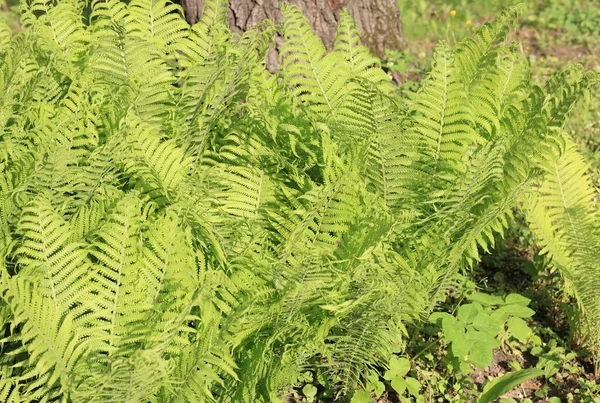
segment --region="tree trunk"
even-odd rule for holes
[[[363,44],[368,47],[374,55],[385,57],[385,49],[401,50],[407,47],[402,32],[402,25],[399,11],[396,4],[396,0],[288,0],[289,3],[297,5],[306,17],[316,34],[320,36],[329,50],[332,46],[341,9],[345,7],[356,22]],[[278,7],[279,0],[230,0],[229,14],[228,18],[231,29],[236,32],[242,32],[260,23],[263,19],[268,18],[278,24],[282,24],[282,15]],[[190,25],[195,23],[199,20],[204,0],[180,0]],[[282,38],[276,38],[277,48],[281,44]]]

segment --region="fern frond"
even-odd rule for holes
[[[390,207],[399,207],[403,205],[402,201],[411,199],[411,193],[408,187],[418,174],[411,165],[417,159],[415,150],[411,150],[420,140],[417,134],[405,132],[400,136],[397,134],[405,129],[404,116],[406,112],[392,99],[375,88],[373,84],[365,80],[358,80],[358,87],[348,92],[340,109],[340,128],[339,132],[352,134],[350,138],[342,139],[351,144],[359,144],[356,151],[359,166],[364,167],[364,173],[369,181],[367,188],[375,187],[376,192],[382,196],[385,203]]]
[[[371,55],[368,48],[360,44],[360,36],[354,20],[345,7],[340,14],[337,30],[334,41],[333,52],[340,52],[348,64],[353,77],[359,77],[367,79],[373,83],[383,92],[389,95],[393,91],[393,87],[389,78],[381,68],[379,59]]]
[[[457,45],[456,53],[457,63],[463,83],[469,87],[477,75],[480,68],[484,67],[496,59],[496,46],[505,40],[509,32],[509,24],[513,23],[518,17],[524,13],[526,5],[523,3],[505,10],[500,17],[491,22],[486,23],[477,30],[474,37],[466,37],[462,42]]]
[[[200,63],[212,57],[221,51],[220,47],[224,45],[231,35],[227,22],[228,0],[209,0],[204,3],[200,20],[192,26],[190,38],[192,43],[182,48],[192,65]]]
[[[75,55],[83,50],[90,38],[81,17],[81,11],[72,1],[62,1],[53,6],[47,12],[47,14],[40,17],[40,22],[48,22],[43,25],[39,24],[35,27],[41,30],[40,34],[42,38],[52,38],[56,44],[63,52]]]
[[[517,104],[526,96],[524,89],[529,77],[529,68],[523,57],[515,50],[498,49],[495,58],[485,65],[480,67],[476,78],[468,88],[468,97],[473,113],[474,120],[484,138],[491,139],[500,135],[500,121],[507,106]]]
[[[154,312],[147,312],[148,324],[152,324],[154,330],[146,342],[150,346],[159,345],[169,349],[173,349],[173,344],[178,343],[188,344],[184,335],[192,330],[187,326],[190,320],[194,294],[200,285],[200,278],[194,256],[190,233],[181,229],[181,219],[175,211],[170,210],[163,216],[156,220],[144,234],[146,239],[142,252],[144,264],[138,273],[139,277],[137,289],[146,293],[145,298],[149,306],[162,306],[164,310],[158,309]]]
[[[284,34],[285,40],[280,50],[284,77],[288,86],[292,89],[295,95],[317,113],[325,116],[335,113],[336,106],[344,93],[344,85],[347,80],[349,73],[346,63],[340,62],[343,57],[341,52],[333,52],[326,55],[326,50],[320,38],[313,33],[306,19],[296,6],[285,5],[282,9],[284,16]]]
[[[0,52],[4,55],[6,49],[12,40],[13,39],[12,32],[6,21],[5,17],[0,17]]]
[[[297,250],[315,249],[325,251],[332,250],[337,245],[348,228],[359,208],[358,197],[358,181],[355,173],[350,172],[336,182],[322,189],[318,188],[301,196],[300,199],[307,204],[303,205],[306,210],[297,210],[293,213],[302,216],[301,223],[286,237],[287,241],[286,249],[288,253]]]
[[[600,353],[600,302],[594,286],[600,282],[600,274],[597,269],[597,263],[600,258],[599,232],[600,224],[597,207],[592,200],[595,192],[586,173],[589,167],[577,150],[573,141],[569,139],[563,155],[559,158],[544,166],[544,176],[540,187],[533,191],[527,206],[528,219],[543,249],[541,253],[547,253],[565,281],[567,293],[574,296],[582,312],[584,321],[584,336],[587,336],[587,342],[597,358]]]
[[[186,156],[183,150],[175,145],[175,140],[163,140],[160,135],[154,134],[157,130],[152,126],[139,122],[137,126],[132,127],[133,136],[132,141],[133,153],[127,159],[125,163],[134,181],[139,181],[141,189],[151,197],[153,201],[160,205],[174,202],[177,198],[179,188],[191,166],[192,159]]]
[[[86,260],[87,252],[81,244],[69,243],[71,232],[68,223],[58,214],[54,210],[48,197],[42,194],[34,199],[28,206],[23,209],[17,231],[21,237],[19,244],[15,252],[17,259],[17,264],[20,268],[20,276],[25,276],[31,281],[38,280],[38,292],[51,301],[56,309],[60,306],[73,309],[85,301],[84,295],[90,291],[87,283],[89,279],[89,265]]]
[[[108,218],[96,234],[91,246],[90,255],[98,262],[93,266],[92,283],[98,294],[98,298],[95,302],[98,310],[94,314],[97,318],[99,324],[96,329],[98,340],[101,344],[102,349],[107,355],[105,359],[110,360],[113,354],[117,354],[117,346],[129,344],[125,341],[130,337],[141,337],[140,328],[134,324],[141,322],[141,314],[144,309],[148,309],[147,305],[142,303],[142,296],[134,292],[139,269],[142,262],[139,259],[139,232],[143,218],[140,200],[133,196],[128,196],[119,201],[115,210]],[[128,326],[134,327],[129,330]]]
[[[583,92],[589,91],[593,87],[599,88],[600,79],[597,75],[591,72],[585,73],[581,65],[576,65],[565,68],[553,75],[545,84],[544,89],[547,95],[544,101],[544,111],[548,120],[548,126],[550,130],[559,131],[564,125],[566,119],[573,106],[580,98]]]
[[[436,49],[433,68],[422,88],[415,98],[411,113],[415,114],[413,131],[421,136],[423,144],[422,150],[426,159],[424,163],[433,174],[438,170],[443,177],[444,170],[452,176],[462,170],[464,158],[468,153],[468,149],[481,142],[479,135],[473,129],[473,122],[463,85],[456,71],[454,57],[449,47],[445,44],[441,43]]]
[[[28,399],[35,399],[56,397],[60,393],[68,393],[72,388],[73,370],[85,352],[87,343],[82,338],[82,326],[81,319],[76,317],[63,306],[54,304],[51,299],[45,298],[35,285],[19,276],[3,280],[3,298],[10,305],[13,315],[15,325],[21,325],[20,339],[29,354],[27,360],[20,365],[25,365],[24,372],[20,380],[36,379],[24,388],[22,395]]]
[[[3,402],[10,403],[22,403],[23,399],[20,392],[21,385],[19,385],[19,380],[18,376],[13,376],[11,369],[5,366],[0,365],[0,398]]]
[[[181,42],[185,42],[189,35],[189,27],[181,16],[182,11],[180,6],[166,0],[155,1],[135,0],[130,2],[128,8],[131,20],[129,23],[132,27],[131,29],[142,38],[155,43],[165,56],[170,57],[175,56]]]

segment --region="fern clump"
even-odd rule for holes
[[[34,0],[23,4],[23,31],[15,35],[0,28],[0,326],[0,400],[10,402],[42,401],[111,402],[278,401],[311,372],[348,396],[370,370],[384,367],[394,353],[402,353],[409,329],[433,309],[460,272],[468,269],[505,229],[513,208],[521,200],[536,232],[579,303],[589,344],[597,353],[600,310],[597,294],[598,219],[583,161],[562,126],[575,100],[598,82],[598,77],[574,67],[556,75],[544,89],[530,84],[527,61],[506,40],[508,25],[521,10],[515,7],[455,47],[439,44],[432,73],[408,108],[394,96],[389,79],[361,44],[352,18],[343,11],[333,51],[327,53],[296,6],[283,6],[283,27],[267,22],[237,37],[226,27],[226,0],[206,1],[201,21],[191,28],[177,15],[179,8],[165,0],[93,1],[88,19],[81,19],[89,2]],[[284,30],[280,73],[268,74],[263,63],[275,29]]]

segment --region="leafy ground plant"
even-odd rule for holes
[[[558,73],[542,87],[530,84],[528,62],[506,38],[522,8],[512,8],[457,45],[438,44],[431,73],[410,103],[396,97],[388,75],[362,45],[351,16],[342,13],[333,50],[329,53],[295,6],[282,6],[284,22],[279,28],[269,21],[239,36],[230,31],[226,23],[227,1],[206,1],[201,21],[190,28],[180,16],[180,9],[168,1],[131,1],[35,0],[21,4],[23,30],[15,35],[5,23],[0,30],[0,170],[0,396],[4,401],[169,402],[273,402],[302,393],[313,400],[348,400],[378,372],[397,388],[415,397],[417,377],[406,371],[408,330],[419,326],[504,230],[519,202],[578,306],[587,347],[596,354],[599,311],[597,293],[598,227],[585,163],[562,128],[574,103],[598,83],[597,75],[574,66]],[[272,76],[263,65],[275,29],[282,29],[281,70]],[[473,303],[478,315],[489,313]]]

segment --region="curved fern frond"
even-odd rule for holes
[[[73,370],[86,351],[87,343],[82,337],[83,323],[63,306],[54,304],[51,299],[45,298],[35,285],[21,276],[17,276],[10,279],[4,279],[2,286],[2,297],[9,305],[12,311],[15,325],[22,325],[19,338],[28,353],[26,361],[18,364],[25,367],[23,374],[19,377],[19,381],[36,379],[23,388],[22,395],[29,401],[37,399],[46,399],[58,396],[62,393],[69,393],[73,388]]]
[[[83,51],[90,39],[90,37],[82,20],[81,15],[81,11],[74,2],[68,1],[61,1],[54,5],[44,14],[40,18],[40,22],[48,22],[44,25],[39,24],[35,27],[41,30],[42,37],[51,38],[62,51],[77,56],[79,52]]]
[[[181,50],[186,53],[185,57],[189,59],[192,64],[197,64],[211,58],[216,54],[220,53],[222,49],[218,49],[230,38],[231,34],[227,24],[228,0],[209,0],[204,3],[200,20],[192,26],[190,38],[192,42],[188,46],[184,46]]]
[[[360,36],[354,20],[345,7],[340,14],[337,30],[334,41],[333,52],[340,52],[348,64],[353,77],[359,77],[367,79],[375,84],[384,93],[389,94],[393,91],[393,87],[389,78],[381,68],[379,59],[371,55],[368,48],[360,44]]]
[[[547,95],[544,101],[544,111],[547,117],[547,124],[549,129],[558,132],[562,128],[569,113],[582,94],[594,87],[598,88],[600,81],[600,77],[593,72],[585,73],[581,65],[576,65],[565,68],[553,75],[545,84],[544,89]]]
[[[584,321],[583,335],[587,337],[587,342],[596,357],[600,357],[600,301],[594,286],[600,283],[600,273],[597,268],[597,264],[600,259],[600,232],[600,221],[596,204],[592,200],[596,193],[586,173],[589,167],[577,150],[573,141],[568,139],[564,154],[559,158],[544,166],[544,175],[540,187],[533,190],[526,210],[529,222],[538,238],[537,242],[543,247],[542,253],[547,253],[565,281],[567,293],[574,296],[581,310]]]
[[[479,69],[477,80],[473,81],[469,87],[468,96],[473,113],[474,120],[484,138],[491,139],[500,135],[500,122],[507,107],[518,103],[524,99],[526,95],[524,89],[529,77],[529,70],[528,65],[522,56],[515,50],[498,49],[494,60]]]
[[[414,115],[414,126],[409,129],[420,135],[423,143],[422,151],[425,157],[424,163],[433,175],[437,171],[441,177],[446,171],[450,176],[461,172],[464,160],[470,148],[481,142],[481,138],[473,129],[473,122],[464,87],[456,71],[454,57],[448,45],[441,43],[436,49],[433,68],[422,88],[417,95],[410,111]]]
[[[180,186],[185,179],[187,172],[191,169],[192,158],[186,156],[183,149],[176,146],[175,140],[165,140],[154,132],[158,131],[153,127],[140,122],[137,126],[132,128],[132,152],[124,162],[134,181],[139,181],[141,185],[141,190],[149,195],[153,201],[160,205],[172,203],[177,199]]]
[[[12,32],[10,28],[6,22],[6,20],[4,17],[0,17],[0,47],[0,51],[4,56],[5,50],[12,40],[13,39]]]
[[[181,18],[182,11],[180,6],[166,0],[155,1],[135,0],[130,2],[128,8],[131,19],[129,23],[134,31],[138,32],[140,37],[156,44],[166,57],[173,57],[180,48],[179,45],[187,39],[189,35],[189,27],[183,18]]]
[[[15,253],[20,271],[19,275],[24,276],[31,281],[38,281],[38,291],[45,297],[54,304],[55,310],[60,306],[73,309],[85,301],[84,295],[90,291],[88,285],[90,267],[86,260],[87,253],[82,244],[70,243],[71,231],[67,222],[58,214],[54,210],[48,197],[43,194],[34,199],[28,206],[23,209],[17,230],[21,237],[20,241]]]
[[[476,77],[480,69],[494,62],[496,55],[496,46],[505,40],[509,32],[509,25],[515,21],[519,16],[523,14],[526,8],[525,2],[505,10],[502,15],[492,22],[486,23],[476,30],[474,37],[467,37],[460,43],[457,46],[456,52],[457,64],[459,68],[462,81],[468,88]]]
[[[106,360],[110,360],[118,345],[127,345],[126,339],[130,336],[128,326],[140,321],[140,312],[148,308],[146,304],[140,303],[143,297],[134,291],[139,268],[142,263],[139,259],[139,232],[143,218],[140,200],[133,196],[128,196],[119,201],[115,210],[108,218],[96,234],[91,244],[90,254],[96,262],[93,267],[92,282],[97,291],[98,298],[95,302],[98,308],[94,314],[102,325],[97,327],[98,341],[102,343],[102,350],[106,352]]]
[[[325,47],[319,37],[313,33],[305,17],[296,6],[284,5],[282,9],[284,17],[284,34],[285,40],[280,51],[284,77],[288,86],[292,89],[295,95],[317,113],[324,116],[335,114],[335,110],[344,92],[344,86],[349,74],[347,63],[343,63],[343,57],[341,52],[334,52],[327,54]]]
[[[339,118],[341,130],[335,130],[335,134],[339,133],[350,134],[351,138],[341,139],[351,144],[359,144],[355,152],[369,182],[366,186],[370,189],[374,186],[376,191],[382,196],[385,203],[391,207],[399,207],[403,205],[402,201],[411,199],[411,193],[408,187],[419,173],[414,171],[413,163],[417,158],[416,150],[412,150],[415,144],[419,144],[420,139],[416,133],[405,132],[399,135],[405,128],[404,116],[406,112],[390,97],[381,92],[369,81],[363,79],[355,81],[360,85],[347,94],[340,109]]]

